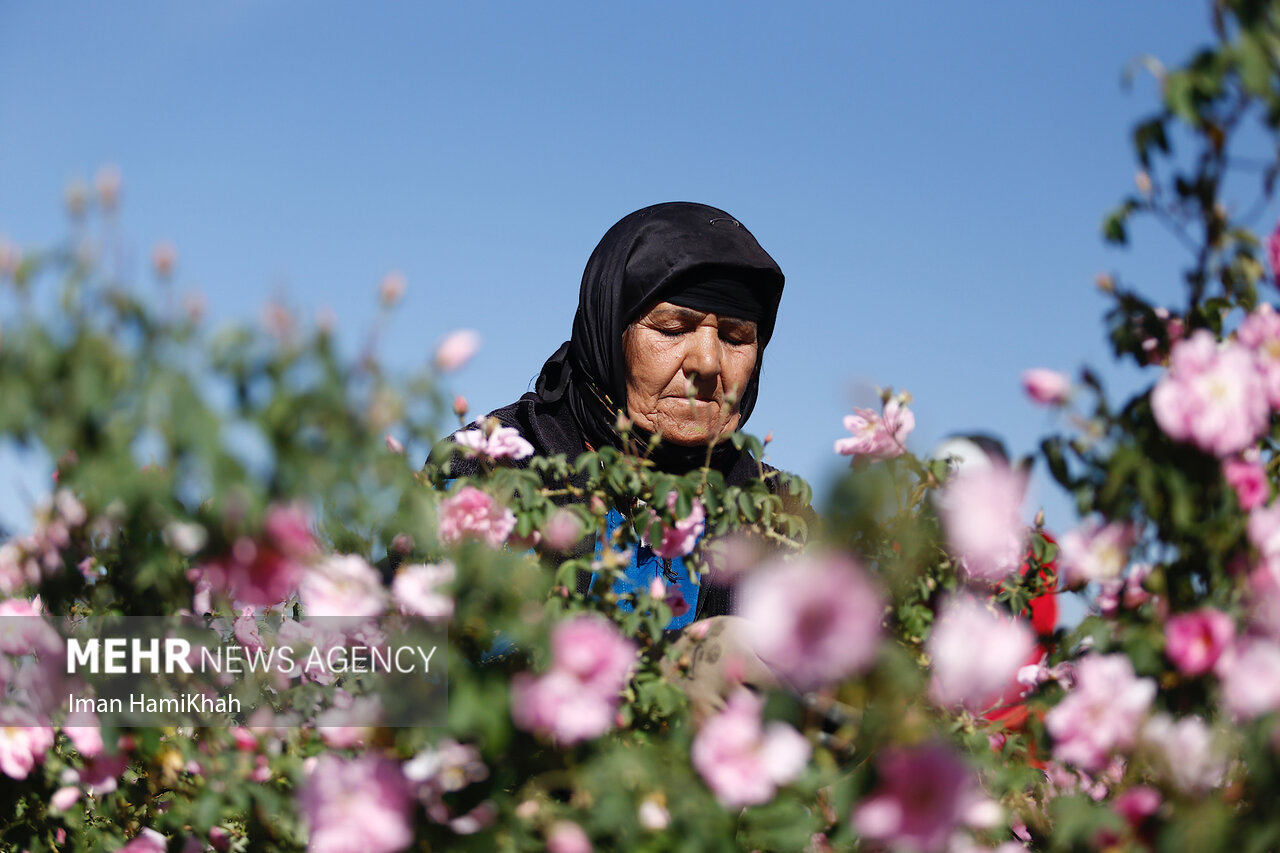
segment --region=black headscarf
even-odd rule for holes
[[[679,291],[683,285],[712,281],[740,286],[750,302],[764,306],[758,324],[757,366],[739,400],[740,425],[745,423],[754,407],[764,350],[772,334],[784,282],[780,268],[743,225],[726,212],[710,206],[687,202],[669,202],[648,207],[630,214],[610,228],[591,255],[584,272],[571,338],[545,363],[536,383],[536,394],[543,402],[567,404],[584,436],[595,447],[622,445],[615,426],[618,412],[626,410],[626,363],[622,339],[623,331],[654,304]],[[701,458],[706,451],[665,446],[663,453]]]

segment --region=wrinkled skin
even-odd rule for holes
[[[714,315],[662,301],[625,330],[623,341],[627,364],[628,416],[639,426],[652,433],[660,433],[665,441],[684,446],[706,445],[737,428],[740,420],[737,398],[756,369],[758,353],[757,326],[752,321]]]

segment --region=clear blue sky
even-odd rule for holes
[[[179,252],[178,284],[207,294],[213,319],[256,318],[265,297],[278,294],[307,314],[329,306],[353,346],[374,319],[377,283],[388,270],[402,269],[410,285],[402,309],[381,335],[381,353],[395,366],[419,365],[449,329],[474,327],[486,343],[474,362],[449,381],[481,412],[509,402],[526,390],[544,359],[567,337],[583,265],[604,230],[630,210],[665,200],[699,200],[728,210],[748,226],[787,273],[787,286],[751,430],[774,433],[771,461],[824,485],[845,463],[830,449],[852,404],[868,404],[873,383],[911,390],[919,425],[910,445],[922,453],[950,431],[982,429],[1003,435],[1014,452],[1028,452],[1055,420],[1023,399],[1018,374],[1031,365],[1069,370],[1091,362],[1121,387],[1138,387],[1109,364],[1094,276],[1108,269],[1166,300],[1176,296],[1180,258],[1171,244],[1153,239],[1133,252],[1106,249],[1099,238],[1100,215],[1134,185],[1128,131],[1156,102],[1149,77],[1122,88],[1122,70],[1142,52],[1178,63],[1208,37],[1208,3],[1187,0],[899,3],[735,2],[414,3],[234,2],[212,3],[0,3],[0,234],[23,244],[44,245],[63,234],[62,187],[114,162],[125,176],[124,233],[141,278],[153,242],[171,240]],[[1033,499],[1066,527],[1066,502],[1052,495],[1041,472]],[[10,456],[0,456],[0,495],[24,476]]]

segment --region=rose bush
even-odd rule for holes
[[[390,375],[369,348],[347,359],[328,325],[270,305],[261,326],[206,330],[198,297],[174,300],[175,249],[154,252],[155,299],[99,265],[118,229],[92,226],[117,215],[120,175],[99,181],[97,207],[77,196],[73,242],[25,254],[0,239],[4,303],[0,331],[0,438],[56,461],[56,477],[27,530],[0,543],[0,842],[9,850],[840,850],[1273,850],[1280,839],[1280,539],[1277,535],[1277,319],[1258,291],[1275,283],[1280,231],[1262,245],[1224,195],[1236,145],[1275,139],[1280,123],[1280,9],[1268,3],[1216,2],[1215,41],[1181,69],[1161,71],[1162,106],[1134,130],[1140,189],[1105,220],[1107,239],[1123,243],[1133,216],[1159,218],[1195,244],[1184,306],[1154,306],[1109,275],[1111,342],[1150,373],[1146,390],[1114,405],[1095,374],[1028,373],[1029,395],[1061,412],[1064,433],[1043,440],[1042,458],[1080,510],[1059,540],[1020,523],[1021,480],[1009,469],[954,475],[947,462],[909,453],[910,396],[885,391],[881,409],[852,412],[834,450],[855,460],[814,517],[805,484],[762,467],[759,481],[733,488],[709,469],[675,477],[606,447],[571,459],[531,457],[525,438],[493,423],[467,421],[465,400],[445,393],[439,378],[472,356],[479,337],[466,331],[441,341],[432,373]],[[437,725],[395,724],[397,691],[308,664],[236,681],[249,709],[210,725],[140,726],[61,707],[78,682],[63,667],[63,638],[146,616],[267,654],[289,640],[328,653],[381,644],[396,631],[447,625],[448,703]],[[693,562],[704,582],[739,585],[738,629],[719,632],[703,621],[675,639],[662,630],[684,600],[661,584],[626,595],[577,593],[581,571],[607,590],[641,540]],[[1055,568],[1096,605],[1078,627],[1036,635],[1028,605],[1056,584]],[[453,413],[466,432],[456,451],[478,461],[480,472],[451,483],[445,454],[419,469]],[[734,636],[711,694],[691,688],[705,641]],[[409,283],[392,273],[370,294],[390,312]],[[640,508],[635,523],[606,536],[610,507]],[[1279,162],[1255,186],[1267,198]],[[734,434],[759,457],[765,445]]]

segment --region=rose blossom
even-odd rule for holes
[[[1206,607],[1192,612],[1179,614],[1170,618],[1165,626],[1166,654],[1182,674],[1193,676],[1203,674],[1212,668],[1224,650],[1233,643],[1235,635],[1235,626],[1230,616],[1213,608]]]
[[[585,532],[584,525],[576,514],[572,510],[562,507],[553,511],[548,518],[542,529],[542,541],[544,545],[560,553],[568,553],[582,538]]]
[[[1182,792],[1193,795],[1204,793],[1222,784],[1226,769],[1226,760],[1215,744],[1213,733],[1201,718],[1192,716],[1175,721],[1166,714],[1159,714],[1152,717],[1143,727],[1141,739],[1144,744],[1152,748],[1158,757],[1164,774]]]
[[[67,811],[77,802],[81,795],[80,789],[74,786],[65,786],[56,790],[50,798],[49,804],[52,809],[56,811]]]
[[[705,529],[705,509],[700,499],[694,498],[689,515],[676,521],[674,525],[667,525],[659,521],[654,526],[661,531],[660,542],[652,547],[656,556],[665,559],[674,559],[691,553]],[[674,513],[678,496],[674,491],[667,494],[667,508]],[[654,534],[654,527],[650,528],[650,535]]]
[[[308,850],[317,853],[391,853],[405,849],[413,840],[410,791],[398,765],[392,760],[368,755],[348,760],[327,753],[316,761],[298,794],[299,809],[311,830]]]
[[[58,654],[62,649],[62,642],[53,626],[44,620],[39,595],[30,601],[14,598],[0,601],[0,652],[19,656],[39,652]]]
[[[885,459],[900,456],[905,452],[905,439],[915,426],[915,417],[899,397],[894,397],[884,404],[882,414],[870,409],[855,408],[853,414],[844,417],[844,428],[853,433],[852,437],[837,440],[834,446],[835,452],[841,455],[862,455],[874,459]]]
[[[54,731],[52,727],[39,725],[39,721],[31,714],[15,705],[0,706],[0,772],[14,779],[21,780],[26,778],[35,765],[43,760],[44,756],[54,743]]]
[[[1157,812],[1162,801],[1160,793],[1154,788],[1144,785],[1138,785],[1125,791],[1115,798],[1113,805],[1116,811],[1133,827],[1137,827],[1148,817]]]
[[[392,584],[392,595],[402,612],[414,614],[430,623],[438,624],[449,621],[453,616],[454,600],[448,595],[438,591],[440,586],[453,581],[455,574],[455,568],[452,563],[446,561],[435,564],[413,564],[399,568]]]
[[[1238,332],[1238,341],[1253,353],[1269,405],[1272,409],[1280,408],[1280,316],[1269,303],[1262,303],[1243,321]]]
[[[584,831],[577,823],[562,820],[554,823],[548,831],[546,847],[548,853],[590,853],[593,849],[589,838]]]
[[[1024,389],[1030,398],[1037,403],[1048,405],[1061,405],[1066,401],[1071,387],[1071,382],[1068,376],[1062,373],[1042,368],[1034,368],[1022,372],[1021,381]]]
[[[296,507],[275,505],[268,509],[263,527],[264,536],[256,540],[245,536],[237,540],[229,553],[196,567],[188,574],[198,586],[201,580],[208,582],[212,591],[223,591],[242,603],[257,606],[270,606],[280,603],[294,593],[303,571],[302,564],[314,558],[319,550],[304,511]]]
[[[1096,519],[1091,519],[1061,537],[1059,562],[1060,570],[1068,586],[1082,585],[1091,581],[1108,581],[1119,578],[1127,565],[1129,553],[1137,539],[1137,530],[1132,524],[1116,522],[1104,524]]]
[[[462,431],[453,435],[456,443],[479,454],[485,455],[493,459],[504,459],[521,460],[533,455],[534,449],[531,443],[524,439],[516,428],[505,426],[493,426],[489,424],[482,424],[481,428]]]
[[[1004,464],[996,464],[989,468],[959,471],[948,480],[938,505],[949,545],[960,561],[962,568],[971,577],[996,584],[1020,567],[1024,550],[1024,529],[1019,516],[1025,488],[1025,479]]]
[[[468,537],[480,539],[495,548],[500,547],[515,529],[516,521],[514,513],[499,504],[494,498],[477,488],[468,485],[461,488],[457,493],[441,501],[439,511],[439,535],[444,544],[456,544]]]
[[[1266,561],[1280,558],[1280,501],[1265,507],[1256,508],[1249,513],[1246,530],[1250,541]]]
[[[1242,345],[1227,344],[1220,348],[1212,333],[1200,329],[1172,347],[1169,372],[1159,380],[1151,394],[1150,402],[1157,424],[1173,440],[1190,442],[1206,452],[1222,458],[1237,453],[1254,444],[1269,426],[1270,415],[1265,386],[1257,371],[1252,353]]]
[[[321,617],[340,618],[345,623],[356,623],[378,616],[384,609],[384,592],[380,575],[362,557],[355,555],[332,555],[319,562],[303,576],[300,588],[300,597],[308,617]]]
[[[955,829],[965,824],[988,823],[993,804],[982,796],[974,772],[947,746],[934,742],[911,748],[891,748],[880,754],[876,761],[879,781],[876,790],[855,809],[851,820],[854,830],[865,839],[875,842],[884,842],[893,847],[921,851],[942,850]]]
[[[450,333],[441,340],[436,349],[434,357],[436,368],[441,371],[448,372],[459,369],[471,359],[479,348],[481,340],[479,334],[473,330],[467,329],[462,329]]]
[[[379,288],[379,299],[383,305],[389,307],[395,305],[404,295],[406,288],[406,277],[399,271],[391,271],[383,279]]]
[[[547,737],[560,745],[568,745],[598,737],[613,727],[618,704],[617,698],[583,689],[582,683],[572,675],[561,670],[553,669],[540,676],[534,676],[528,673],[517,673],[511,680],[511,714],[516,727]]]
[[[62,730],[68,737],[76,749],[83,757],[90,758],[98,756],[103,752],[104,744],[102,739],[99,718],[93,712],[74,712],[67,715],[63,723]]]
[[[253,607],[244,607],[233,623],[233,632],[235,637],[245,649],[251,652],[265,647],[259,631]]]
[[[1112,752],[1129,749],[1135,741],[1138,729],[1156,693],[1156,683],[1149,679],[1136,677],[1130,659],[1122,654],[1104,655],[1088,655],[1078,662],[1076,670],[1077,685],[1045,717],[1046,728],[1055,741],[1053,749],[1054,757],[1089,772],[1101,770]]]
[[[1221,681],[1222,702],[1234,718],[1247,720],[1258,717],[1280,708],[1280,645],[1270,639],[1256,638],[1242,638],[1220,658],[1215,670]]]
[[[948,708],[959,705],[974,714],[986,710],[1007,690],[1035,647],[1034,633],[1024,620],[1000,617],[972,597],[956,596],[945,601],[925,646],[933,665],[929,696],[939,705]]]
[[[1269,486],[1265,469],[1256,458],[1251,459],[1247,457],[1224,459],[1222,463],[1222,470],[1225,481],[1235,491],[1240,508],[1246,512],[1265,505],[1269,497]]]
[[[116,852],[119,853],[166,853],[168,846],[168,840],[162,833],[150,828],[143,828],[139,834]]]
[[[634,642],[622,636],[613,624],[596,615],[583,614],[563,621],[553,629],[551,637],[552,667],[547,673],[536,677],[528,673],[518,673],[511,683],[511,711],[513,720],[520,728],[548,736],[563,744],[569,744],[599,736],[612,727],[621,694],[635,665],[637,647]]]
[[[818,556],[808,555],[789,563],[777,562],[760,567],[741,583],[737,604],[738,614],[747,621],[755,653],[798,690],[808,690],[866,670],[873,663],[879,648],[884,603],[880,593],[864,571],[851,557],[835,552]]]
[[[728,698],[724,708],[705,722],[692,742],[691,757],[694,767],[721,803],[731,809],[766,803],[773,798],[777,787],[793,781],[803,769],[811,753],[809,742],[789,724],[775,721],[763,727],[761,717],[764,699],[741,687]]]

